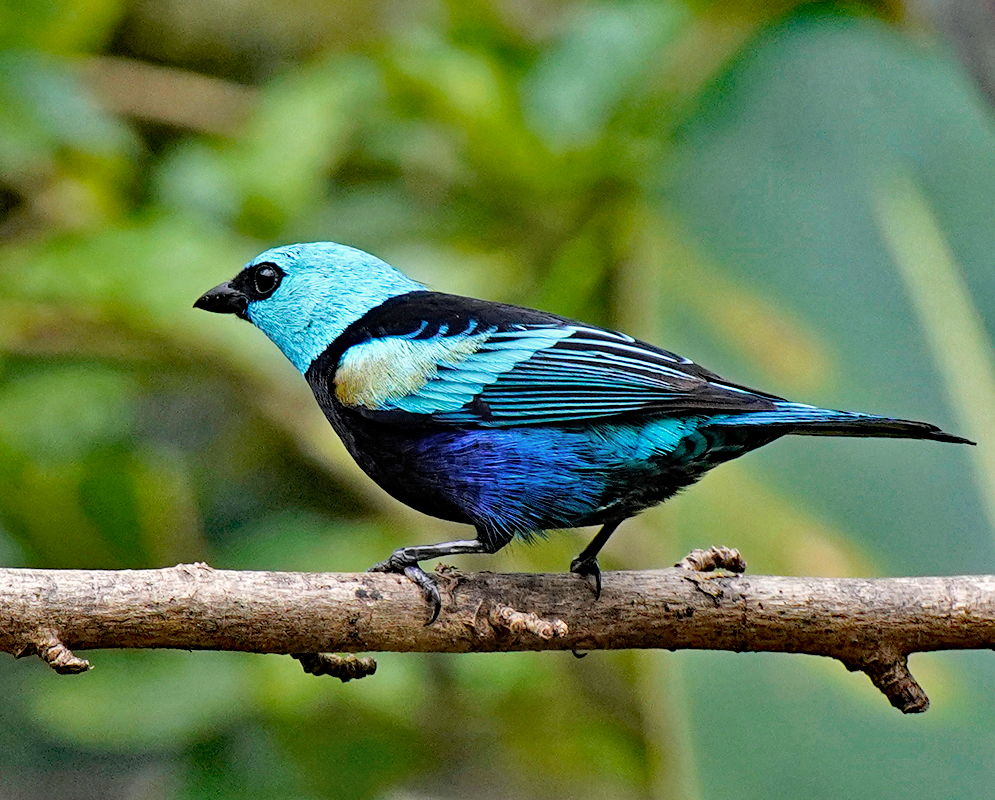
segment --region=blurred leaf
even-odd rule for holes
[[[198,737],[237,725],[244,717],[247,684],[245,671],[249,661],[245,654],[132,651],[113,652],[103,650],[98,657],[99,667],[76,681],[65,681],[53,673],[49,679],[35,683],[32,688],[31,706],[34,718],[54,740],[78,742],[88,747],[120,751],[167,745],[175,748],[191,742]]]
[[[638,90],[640,79],[645,79],[679,26],[686,20],[686,6],[675,2],[661,3],[628,2],[587,6],[576,12],[558,46],[547,50],[522,85],[523,105],[531,125],[553,149],[560,150],[590,144],[603,134],[605,125],[627,95]]]
[[[590,304],[592,299],[603,292],[606,278],[605,243],[599,231],[592,226],[578,232],[575,238],[564,243],[552,261],[544,277],[546,288],[544,295],[538,298],[538,305],[555,313],[570,317],[590,316]]]
[[[460,48],[424,29],[417,29],[406,36],[394,59],[394,65],[407,77],[415,82],[424,92],[424,99],[439,106],[464,124],[486,120],[495,121],[508,112],[507,105],[508,99],[507,90],[500,78],[497,65],[482,53]]]
[[[303,789],[304,780],[271,736],[258,725],[240,725],[236,730],[203,737],[192,743],[185,760],[186,768],[181,787],[174,795],[179,798],[222,800],[244,800],[249,797],[264,800],[279,797],[288,800],[300,800],[328,796],[323,792],[309,793]]]
[[[907,176],[897,175],[880,187],[876,198],[882,233],[894,255],[896,265],[905,282],[914,305],[922,319],[923,328],[944,381],[946,392],[956,411],[965,436],[981,442],[995,429],[995,356],[991,337],[971,299],[959,266],[955,261],[945,237],[921,192]],[[978,485],[985,503],[991,530],[995,535],[995,448],[982,446],[973,453]]]
[[[365,522],[352,523],[342,520],[329,520],[299,513],[284,513],[263,518],[241,530],[237,539],[233,540],[222,554],[225,566],[232,569],[268,569],[298,571],[359,571],[383,558],[387,546],[383,529]]]
[[[154,188],[157,200],[165,206],[189,214],[204,215],[213,222],[225,222],[235,219],[240,209],[242,199],[237,182],[227,162],[214,143],[194,140],[182,143],[158,165]]]
[[[830,522],[814,516],[799,499],[781,496],[772,488],[753,476],[748,465],[730,464],[708,476],[694,488],[694,498],[687,494],[677,498],[662,510],[663,524],[681,536],[678,546],[682,553],[694,548],[734,541],[749,557],[750,569],[768,574],[817,575],[829,577],[880,575],[880,570],[845,531],[834,528]],[[712,541],[709,537],[713,531],[721,531],[721,541]]]
[[[8,247],[0,260],[0,269],[8,277],[7,292],[38,303],[60,303],[70,315],[86,309],[97,315],[99,324],[119,338],[125,333],[118,326],[147,337],[174,336],[180,341],[194,337],[194,331],[216,328],[209,317],[192,309],[193,300],[224,277],[230,277],[252,253],[252,245],[236,234],[187,215],[158,211],[119,225],[108,225],[99,231],[84,236],[60,237]],[[228,326],[222,335],[236,342],[250,332],[245,327]],[[182,349],[172,354],[182,359]],[[265,351],[255,359],[268,357]],[[159,355],[170,356],[170,350]]]
[[[71,365],[30,372],[17,377],[8,375],[0,390],[0,437],[12,448],[41,461],[70,462],[78,460],[98,444],[121,439],[126,436],[134,416],[135,386],[126,376],[97,366]]]
[[[106,158],[131,151],[133,143],[125,127],[100,109],[75,77],[68,62],[26,50],[0,50],[0,155],[4,173],[18,173],[34,168],[42,161],[55,158],[57,147],[66,147],[98,157]]]
[[[0,6],[0,48],[16,47],[20,48],[33,47],[50,52],[70,53],[103,45],[124,13],[126,4],[120,0],[46,0],[42,2],[19,2],[15,0],[4,0]]]
[[[371,101],[379,92],[375,74],[364,60],[333,59],[275,80],[261,91],[258,110],[231,156],[231,170],[243,197],[242,224],[247,230],[269,236],[277,232],[289,217],[300,214],[321,199],[332,171],[344,154],[348,140]]]
[[[0,516],[6,528],[39,563],[49,566],[149,566],[202,556],[188,477],[183,465],[151,451],[136,448],[133,440],[138,388],[130,378],[106,368],[71,366],[26,374],[6,381],[0,391],[0,450],[6,455],[0,462],[0,471],[11,490],[0,499]]]

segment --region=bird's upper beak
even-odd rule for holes
[[[231,280],[213,288],[200,297],[194,304],[194,308],[197,308],[216,313],[232,313],[243,319],[248,319],[247,315],[248,299],[245,294],[231,286]]]

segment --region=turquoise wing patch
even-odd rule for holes
[[[498,332],[494,329],[472,334],[438,335],[423,340],[406,336],[391,336],[374,339],[352,346],[341,356],[334,378],[336,398],[344,405],[374,411],[400,411],[423,415],[437,415],[460,410],[472,402],[486,387],[499,381],[501,376],[539,351],[571,335],[572,330],[551,326],[538,326],[521,330]]]
[[[769,410],[775,408],[772,399],[725,382],[683,358],[618,333],[579,325],[520,325],[482,330],[472,323],[460,333],[450,333],[444,325],[434,335],[420,339],[425,327],[405,336],[382,336],[350,347],[341,358],[334,377],[336,398],[343,404],[374,415],[378,412],[407,412],[446,425],[496,427],[567,423],[651,412],[675,415]]]

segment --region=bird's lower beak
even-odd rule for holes
[[[231,287],[228,281],[213,288],[200,297],[194,304],[194,308],[200,309],[216,313],[232,313],[243,319],[247,319],[247,313],[248,299],[243,293]]]

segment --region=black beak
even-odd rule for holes
[[[211,312],[235,314],[243,319],[247,319],[247,312],[248,298],[241,292],[236,289],[232,288],[229,281],[221,284],[208,291],[194,303],[194,307]]]

